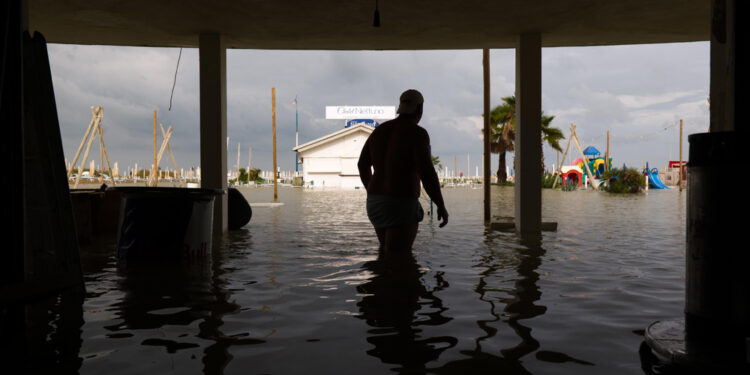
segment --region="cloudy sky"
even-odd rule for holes
[[[466,173],[467,155],[470,159],[472,176],[481,162],[482,67],[480,50],[439,51],[301,51],[227,50],[228,168],[235,168],[238,142],[241,146],[240,167],[247,166],[248,146],[252,146],[252,165],[269,171],[272,164],[272,121],[271,88],[276,87],[278,160],[282,170],[294,170],[295,106],[291,101],[298,97],[300,144],[343,128],[343,120],[325,120],[325,105],[397,105],[399,93],[408,88],[418,88],[425,96],[425,114],[420,124],[430,132],[433,153],[452,169],[455,155],[459,171]],[[677,160],[679,149],[679,119],[685,120],[684,154],[687,159],[687,135],[708,130],[709,43],[699,43],[543,49],[543,110],[556,118],[551,122],[568,136],[570,123],[575,123],[584,148],[591,145],[605,152],[606,132],[610,131],[610,147],[615,165],[664,167],[668,160]],[[71,162],[91,118],[90,106],[103,106],[104,139],[111,163],[117,161],[121,171],[138,163],[140,168],[148,166],[153,158],[153,110],[157,110],[159,122],[175,129],[170,143],[181,168],[199,165],[198,49],[183,49],[170,111],[168,107],[180,49],[171,48],[53,45],[48,46],[66,159]],[[491,50],[491,94],[493,107],[514,92],[514,50]],[[550,169],[556,161],[556,152],[545,146],[545,159]],[[497,168],[497,155],[492,156],[492,171]],[[98,148],[92,151],[98,166]]]

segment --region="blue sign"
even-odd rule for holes
[[[372,119],[350,119],[352,120],[347,120],[345,128],[346,127],[347,128],[355,125],[362,124],[368,125],[373,127],[377,127],[379,124],[378,122]]]

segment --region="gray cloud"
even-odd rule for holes
[[[470,153],[472,174],[481,161],[482,68],[480,51],[299,51],[233,50],[227,51],[228,167],[236,165],[237,143],[241,142],[241,167],[247,164],[247,147],[253,145],[253,165],[270,170],[272,157],[271,132],[271,87],[276,87],[279,164],[285,171],[294,169],[295,107],[290,101],[298,96],[300,144],[342,128],[343,120],[325,120],[325,105],[397,105],[398,95],[407,88],[418,88],[426,98],[423,124],[431,134],[433,152],[452,168],[453,156],[457,154],[459,169],[465,172],[466,154]],[[674,124],[684,118],[688,132],[705,131],[709,120],[707,103],[709,64],[707,43],[686,44],[543,49],[543,109],[556,117],[552,124],[567,133],[570,122],[576,123],[583,142],[604,150],[606,130],[611,130],[615,163],[663,165],[670,157],[675,159],[678,146]],[[90,106],[103,105],[105,138],[111,161],[119,161],[120,168],[149,165],[153,156],[153,110],[157,109],[159,121],[176,128],[171,142],[181,168],[199,165],[199,121],[198,50],[183,49],[171,111],[167,110],[179,49],[168,48],[50,45],[50,56],[65,153],[70,161],[91,118]],[[499,104],[501,97],[513,94],[515,75],[514,50],[491,51],[491,84],[492,106]],[[545,158],[550,167],[555,161],[555,152],[545,146]],[[492,155],[493,171],[498,157]]]

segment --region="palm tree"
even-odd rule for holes
[[[490,152],[499,154],[499,165],[497,173],[498,181],[502,183],[507,182],[506,165],[506,160],[505,156],[508,151],[514,151],[515,129],[515,108],[516,100],[515,96],[502,97],[503,103],[492,110],[490,114]],[[549,126],[555,116],[547,116],[542,111],[541,118],[542,142],[541,147],[545,141],[554,149],[563,152],[559,142],[565,138],[560,129]],[[544,169],[544,157],[542,151],[542,172]]]
[[[546,116],[542,111],[541,120],[542,145],[546,142],[549,146],[556,150],[556,151],[563,152],[563,151],[560,145],[560,141],[565,138],[562,132],[559,128],[554,128],[549,126],[551,122],[555,116]],[[542,148],[541,157],[541,166],[543,172],[545,164],[544,159],[543,149]]]
[[[436,166],[438,170],[440,170],[442,169],[442,165],[440,161],[439,156],[431,156],[432,163],[435,168]]]
[[[507,181],[506,164],[506,153],[509,151],[514,151],[515,127],[515,96],[502,97],[503,104],[496,107],[490,112],[490,149],[491,153],[499,154],[499,166],[496,174],[499,182],[503,183]]]

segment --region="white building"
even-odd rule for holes
[[[358,169],[357,164],[363,145],[375,128],[364,124],[357,124],[295,147],[291,150],[298,152],[305,186],[346,189],[363,188]]]

